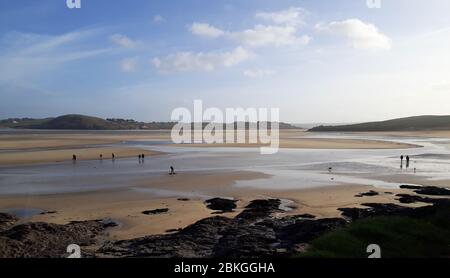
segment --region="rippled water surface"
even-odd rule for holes
[[[310,137],[383,140],[420,145],[424,147],[399,150],[327,150],[305,149],[282,149],[275,155],[261,155],[258,148],[199,148],[166,146],[164,141],[123,142],[119,145],[141,147],[145,149],[167,152],[167,155],[148,157],[144,164],[139,164],[137,158],[99,161],[81,161],[74,164],[70,162],[55,164],[0,168],[0,195],[49,194],[98,190],[129,186],[133,180],[155,177],[167,174],[171,164],[181,174],[185,172],[221,172],[245,170],[270,174],[271,178],[247,181],[237,181],[235,187],[254,187],[272,189],[290,189],[329,185],[350,184],[366,184],[388,188],[396,187],[399,185],[374,179],[368,179],[361,176],[368,175],[373,176],[380,175],[403,174],[424,176],[433,179],[450,179],[450,140],[435,138],[368,137],[337,134],[321,134]],[[411,157],[411,167],[401,169],[399,156],[403,154]],[[415,167],[418,173],[413,173]]]

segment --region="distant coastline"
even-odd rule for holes
[[[48,130],[171,130],[177,122],[140,122],[130,119],[120,119],[112,118],[104,119],[90,116],[73,114],[75,115],[66,115],[54,118],[35,119],[33,118],[13,118],[2,120],[0,120],[0,129],[15,129]],[[300,128],[290,124],[279,122],[279,129],[300,129]],[[246,130],[250,126],[247,121],[245,124]],[[236,129],[239,123],[235,122],[233,127]],[[205,122],[203,126],[208,125]]]
[[[397,131],[408,131],[443,130],[447,131],[450,130],[450,116],[435,116],[427,115],[425,116],[418,116],[394,119],[385,121],[361,123],[357,124],[341,125],[323,125],[311,128],[309,131],[314,132],[364,132]]]

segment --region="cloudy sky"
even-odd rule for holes
[[[121,117],[149,121],[169,120],[172,110],[177,107],[191,108],[195,99],[202,99],[206,107],[280,107],[281,120],[289,122],[355,122],[425,114],[450,114],[450,0],[381,0],[381,8],[368,8],[366,0],[213,0],[128,0],[81,0],[82,9],[67,9],[66,0],[1,0],[0,5],[0,118],[17,117],[43,117],[74,113],[108,117]]]

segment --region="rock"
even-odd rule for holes
[[[340,218],[328,218],[330,219],[307,220],[301,220],[297,221],[278,230],[279,236],[282,241],[283,245],[289,247],[299,243],[306,243],[329,231],[333,230],[339,227],[346,225],[347,223],[344,219]]]
[[[0,213],[0,232],[6,230],[14,225],[19,219],[15,216],[4,213]]]
[[[316,216],[309,214],[303,214],[299,215],[296,215],[301,218],[312,219],[316,218]]]
[[[368,192],[364,193],[360,193],[354,196],[357,197],[371,196],[375,196],[379,195],[379,193],[375,191],[371,190]]]
[[[423,186],[408,185],[400,185],[400,188],[403,189],[409,189],[414,190],[423,188],[421,187]]]
[[[450,199],[428,199],[432,201],[433,205],[415,208],[399,206],[400,205],[390,204],[366,203],[361,205],[368,207],[369,208],[340,208],[337,210],[342,211],[342,215],[346,217],[351,219],[352,221],[364,218],[378,216],[390,216],[394,215],[398,216],[421,217],[433,214],[437,207],[442,206],[450,206]]]
[[[99,256],[128,257],[174,258],[257,258],[271,256],[277,257],[282,256],[290,256],[298,252],[295,245],[307,243],[322,234],[346,223],[344,219],[327,219],[313,220],[305,219],[304,216],[313,217],[309,215],[295,216],[288,216],[280,218],[274,218],[271,214],[279,211],[280,200],[272,199],[268,200],[257,200],[250,202],[243,212],[233,219],[217,216],[201,220],[179,231],[171,230],[169,234],[150,236],[143,238],[106,243],[99,251]]]
[[[247,205],[245,210],[236,217],[239,219],[247,219],[247,220],[267,217],[274,212],[279,211],[283,211],[279,208],[281,204],[281,200],[277,199],[269,199],[267,200],[257,200],[251,201],[249,205]]]
[[[56,213],[58,212],[56,211],[43,211],[45,212],[41,212],[40,215],[57,214]]]
[[[76,244],[80,246],[89,246],[97,243],[96,238],[105,231],[107,227],[96,219],[95,221],[73,222],[66,225],[62,225],[43,223],[30,223],[18,225],[0,233],[0,258],[63,258],[69,255],[66,251],[68,245],[72,244]],[[88,257],[93,255],[85,252]]]
[[[212,257],[214,248],[220,240],[222,231],[228,228],[234,220],[217,215],[216,217],[207,218],[199,221],[183,229],[179,232],[171,234],[149,236],[141,238],[107,243],[99,250],[100,254],[117,257],[138,257],[161,258],[205,258]]]
[[[437,200],[435,199],[429,198],[415,195],[401,194],[397,194],[396,196],[401,198],[398,199],[400,203],[402,203],[409,204],[418,202],[429,203],[433,203]]]
[[[223,213],[227,212],[231,212],[237,207],[236,204],[237,200],[233,200],[220,198],[214,198],[212,199],[206,200],[205,203],[206,203],[208,208],[212,210],[220,211]]]
[[[400,214],[406,213],[409,209],[409,208],[404,207],[393,204],[377,204],[367,203],[362,205],[370,208],[339,208],[338,210],[342,212],[342,215],[354,221],[360,219],[375,216],[387,215]]]
[[[143,211],[142,214],[149,215],[154,215],[166,213],[170,210],[167,208],[162,208],[164,209],[159,209],[151,210]]]
[[[445,188],[431,186],[427,186],[425,187],[421,187],[420,189],[413,191],[416,193],[424,195],[443,196],[450,196],[450,190]]]
[[[441,196],[450,196],[450,190],[446,188],[439,187],[433,186],[419,186],[405,185],[401,185],[400,188],[405,189],[409,189],[414,190],[415,193],[424,195]]]

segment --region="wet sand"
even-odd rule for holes
[[[86,160],[98,160],[100,155],[103,154],[103,159],[111,159],[114,152],[116,159],[134,157],[138,158],[138,155],[143,154],[148,157],[156,155],[161,155],[161,152],[144,150],[137,148],[104,147],[93,147],[91,148],[70,148],[58,150],[42,150],[20,151],[12,151],[0,154],[0,166],[24,165],[33,164],[38,164],[55,163],[71,161],[73,153],[77,156],[77,160],[81,161]]]
[[[142,190],[131,190],[135,187],[85,193],[62,194],[41,196],[0,197],[1,208],[35,208],[56,213],[33,216],[25,221],[39,221],[62,224],[74,221],[101,219],[111,219],[118,222],[119,226],[110,230],[109,235],[111,239],[129,239],[148,235],[165,233],[169,230],[183,228],[203,218],[214,216],[214,211],[209,210],[204,203],[207,198],[218,197],[233,198],[239,200],[235,212],[223,214],[223,216],[234,217],[252,200],[260,198],[278,198],[289,200],[292,209],[280,215],[311,214],[319,218],[337,217],[341,214],[336,208],[347,207],[358,207],[363,202],[380,203],[398,203],[394,194],[403,193],[412,193],[407,190],[378,189],[367,185],[344,185],[295,190],[265,190],[233,187],[236,181],[263,178],[263,174],[252,172],[233,172],[200,175],[194,174],[185,174],[172,177],[168,176],[139,181],[132,186],[138,187]],[[354,195],[374,189],[381,194],[377,196],[359,198]],[[142,211],[167,208],[169,212],[156,215],[144,215]],[[424,205],[419,203],[412,206]]]
[[[118,158],[134,157],[143,152],[147,156],[162,154],[154,151],[146,151],[137,147],[131,148],[124,147],[117,144],[127,141],[134,142],[155,141],[160,140],[170,142],[170,131],[131,132],[127,133],[123,131],[117,132],[73,132],[69,133],[54,131],[50,133],[22,134],[0,134],[0,166],[37,164],[42,163],[57,163],[71,160],[73,154],[76,154],[79,160],[93,160],[98,159],[100,154],[104,154],[104,158],[111,158],[111,154],[115,153]],[[280,130],[280,147],[297,149],[401,149],[417,147],[417,145],[375,140],[339,139],[309,138],[301,138],[312,134],[302,130]],[[236,147],[255,148],[263,145],[257,144],[239,144],[194,144],[172,145],[170,146],[197,147]]]

